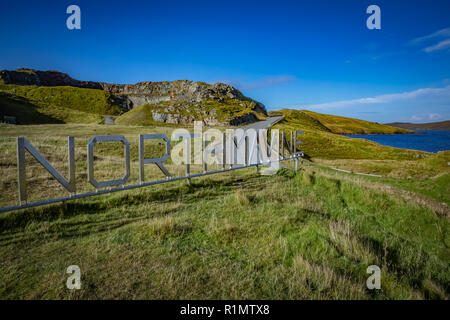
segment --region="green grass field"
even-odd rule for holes
[[[18,124],[40,124],[63,123],[102,123],[103,119],[102,115],[119,115],[125,111],[117,103],[112,95],[106,91],[71,87],[48,87],[26,86],[10,85],[0,84],[0,119],[3,120],[3,115],[15,116]]]
[[[274,176],[261,176],[252,168],[193,179],[190,187],[183,181],[31,209],[0,214],[0,298],[5,299],[220,299],[448,299],[450,295],[450,251],[448,195],[449,153],[435,155],[386,147],[337,135],[325,130],[316,130],[321,143],[305,142],[304,149],[310,160],[304,160],[298,173],[286,168]],[[81,191],[93,190],[86,181],[86,143],[93,135],[124,134],[131,143],[132,176],[129,183],[137,183],[137,138],[140,133],[162,132],[168,134],[174,128],[70,124],[31,126],[0,125],[1,166],[0,202],[2,206],[17,202],[15,136],[26,136],[64,175],[67,171],[66,135],[74,135],[76,140],[77,183]],[[27,176],[32,200],[66,194],[64,190],[27,154]],[[122,148],[107,144],[96,147],[96,176],[98,180],[122,176]],[[382,268],[381,290],[373,291],[366,289],[366,267],[374,263]],[[83,283],[80,290],[68,290],[64,284],[68,276],[65,271],[69,265],[80,265]],[[340,167],[362,172],[383,174],[382,178],[361,176],[334,171],[328,167]],[[163,176],[154,165],[146,165],[147,180],[159,179]],[[283,129],[308,129],[308,127],[285,122],[276,126]],[[156,143],[149,145],[146,154],[158,154],[163,146]],[[185,169],[168,163],[166,168],[180,176]],[[193,166],[193,172],[200,172],[200,166]]]

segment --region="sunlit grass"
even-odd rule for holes
[[[434,204],[385,185],[385,181],[332,171],[313,162],[304,161],[298,172],[283,168],[277,176],[260,176],[253,168],[192,179],[191,187],[181,181],[31,209],[0,214],[0,298],[22,298],[105,299],[109,298],[152,299],[394,299],[450,298],[450,265],[448,208]],[[131,142],[132,172],[129,183],[137,183],[137,138],[139,133],[170,133],[171,128],[86,125],[58,125],[24,126],[0,125],[1,205],[17,203],[15,150],[15,138],[20,135],[29,139],[62,174],[67,172],[67,134],[76,138],[77,182],[80,192],[94,190],[86,181],[86,144],[93,135],[122,134]],[[390,168],[391,179],[396,179],[416,166],[429,177],[439,175],[445,169],[439,159],[427,157],[417,162],[410,160],[385,162],[355,161],[359,171],[365,168]],[[98,180],[121,176],[123,171],[122,146],[113,142],[96,145],[95,173]],[[67,194],[34,160],[27,156],[30,199],[44,198]],[[376,264],[382,269],[382,290],[370,291],[365,287],[367,265]],[[67,266],[79,264],[82,274],[82,288],[76,292],[65,288]],[[147,180],[162,178],[162,173],[153,165],[146,165]],[[147,146],[146,155],[160,154],[163,146],[156,142]],[[184,167],[174,167],[169,161],[166,166],[174,175],[184,175]],[[323,161],[323,165],[338,166],[346,163]],[[193,166],[193,172],[200,172],[200,166]]]

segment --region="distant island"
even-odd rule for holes
[[[446,121],[437,122],[423,123],[418,124],[414,123],[408,123],[400,122],[388,123],[385,125],[387,125],[400,128],[412,130],[443,130],[450,131],[450,120],[446,120]]]

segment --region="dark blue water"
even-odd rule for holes
[[[426,130],[415,130],[422,133],[420,134],[387,134],[349,135],[345,135],[354,138],[361,138],[373,141],[383,145],[399,148],[418,150],[436,153],[440,151],[450,150],[450,131]]]

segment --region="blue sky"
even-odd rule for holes
[[[381,122],[401,121],[422,122],[450,120],[450,0],[332,1],[246,1],[135,1],[66,0],[52,1],[1,1],[0,5],[0,69],[30,68],[63,71],[77,79],[121,83],[183,79],[210,82],[224,82],[234,85],[246,95],[264,103],[269,110],[287,107],[305,109]],[[81,7],[81,30],[67,30],[66,25],[66,9],[71,3]],[[381,30],[369,30],[366,26],[366,8],[373,3],[381,8]]]

